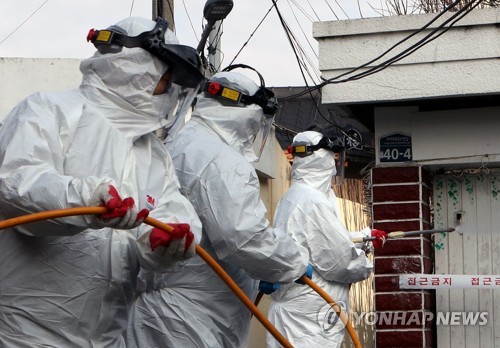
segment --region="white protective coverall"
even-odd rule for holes
[[[92,205],[92,194],[101,182],[113,184],[123,196],[134,198],[137,207],[150,209],[150,216],[161,221],[190,223],[197,242],[201,236],[201,225],[191,204],[180,193],[172,162],[161,141],[151,133],[165,123],[161,118],[169,108],[159,110],[157,101],[152,103],[152,92],[168,66],[142,48],[123,49],[120,53],[102,55],[98,53],[81,63],[82,83],[78,89],[65,92],[32,94],[10,112],[0,130],[0,219],[49,210]],[[124,347],[122,332],[126,327],[129,303],[133,298],[140,265],[152,269],[170,268],[175,260],[163,255],[160,248],[152,252],[149,243],[150,226],[143,224],[134,230],[88,229],[95,221],[96,216],[77,216],[29,224],[0,231],[0,347]],[[155,22],[131,18],[117,24],[133,35],[152,29]],[[176,37],[171,32],[167,37],[167,43],[176,43]]]
[[[339,208],[331,184],[332,177],[336,174],[334,153],[325,149],[320,149],[305,157],[294,156],[292,171],[292,184],[280,201],[275,212],[274,223],[275,228],[284,229],[299,244],[307,248],[310,254],[310,262],[313,267],[312,280],[324,290],[339,304],[343,304],[346,311],[349,300],[349,284],[367,279],[372,271],[372,265],[363,251],[351,242],[351,238],[370,235],[370,228],[357,232],[348,232],[342,223]],[[344,327],[333,310],[311,287],[294,284],[287,284],[271,294],[272,300],[268,314],[269,319],[294,347],[340,347],[343,339]],[[310,145],[316,145],[322,137],[321,133],[310,131],[297,134],[293,142],[303,142]],[[279,343],[271,335],[267,333],[267,347],[280,347]]]
[[[246,106],[224,106],[218,101],[208,97],[200,96],[190,119],[167,146],[172,156],[181,187],[181,192],[187,196],[195,208],[203,224],[203,235],[200,245],[213,256],[252,300],[257,296],[259,279],[271,282],[293,282],[305,273],[309,255],[305,248],[297,245],[281,230],[271,228],[266,216],[266,209],[259,195],[260,187],[256,172],[249,161],[256,158],[252,148],[252,142],[264,116],[261,107],[254,104]],[[128,334],[129,347],[223,347],[234,348],[247,346],[251,312],[205,262],[200,257],[196,256],[187,262],[181,273],[163,273],[161,277],[148,279],[148,291],[141,294],[137,301]],[[252,95],[259,87],[250,79],[235,72],[222,72],[213,76],[225,76]]]

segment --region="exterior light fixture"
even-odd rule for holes
[[[201,54],[203,50],[206,43],[208,37],[216,22],[225,19],[232,9],[233,7],[233,0],[208,0],[205,4],[203,13],[204,17],[207,21],[207,25],[205,27],[201,38],[197,48],[197,51]]]
[[[204,9],[204,18],[208,21],[216,21],[225,19],[228,14],[229,14],[233,7],[233,0],[207,0]]]

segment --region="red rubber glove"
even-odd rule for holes
[[[151,250],[154,251],[159,247],[164,247],[165,249],[163,253],[177,259],[187,259],[195,255],[195,250],[194,235],[190,229],[190,225],[186,223],[172,223],[168,224],[174,228],[171,232],[166,232],[161,229],[155,228],[152,230],[149,238],[150,242]]]
[[[377,238],[374,240],[372,240],[372,243],[375,249],[383,247],[388,236],[387,232],[380,230],[376,229],[372,229],[371,232],[371,236]]]
[[[103,227],[111,227],[121,229],[131,229],[138,226],[149,216],[149,209],[143,209],[138,212],[133,198],[129,197],[122,199],[117,190],[113,185],[105,184],[100,184],[95,193],[97,200],[101,202],[101,206],[106,207],[108,211],[100,215],[98,220]]]

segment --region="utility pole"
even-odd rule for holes
[[[152,19],[154,20],[158,17],[159,13],[159,9],[169,24],[169,29],[175,32],[174,11],[174,0],[152,0]]]
[[[174,10],[174,0],[152,0],[152,19],[155,20],[161,12],[163,18],[167,20],[168,24],[168,28],[175,33]],[[167,131],[163,128],[155,130],[155,134],[159,139],[164,140],[167,135]]]
[[[216,73],[220,71],[221,59],[221,34],[220,30],[221,25],[221,21],[216,21],[212,30],[210,33],[208,41],[208,57],[209,67]]]

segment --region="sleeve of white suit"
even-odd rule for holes
[[[308,234],[307,242],[307,246],[311,254],[311,263],[316,271],[326,280],[344,283],[351,283],[361,281],[369,277],[372,270],[373,266],[367,257],[364,251],[354,245],[350,239],[350,234],[336,215],[320,206],[316,206],[309,215],[299,214],[294,214],[292,218],[288,221],[289,227],[295,229],[299,228]]]
[[[102,183],[113,183],[111,179],[92,177],[81,179],[63,174],[64,168],[64,161],[65,143],[71,130],[71,125],[53,115],[39,95],[35,94],[21,102],[8,116],[0,129],[0,202],[0,210],[5,217],[13,217],[33,213],[51,210],[85,206],[91,201],[95,189]],[[41,235],[45,236],[64,235],[72,235],[80,232],[87,228],[94,216],[74,216],[62,219],[47,220],[32,224],[18,226],[16,230],[29,235]]]
[[[266,209],[260,197],[260,190],[258,178],[250,163],[235,165],[231,163],[226,170],[220,168],[204,173],[203,180],[195,190],[200,192],[198,206],[201,211],[202,221],[205,230],[219,259],[245,269],[252,278],[272,282],[281,282],[286,283],[295,281],[303,275],[308,264],[309,256],[308,251],[303,247],[295,243],[284,231],[272,228],[266,217]]]
[[[149,216],[164,223],[186,223],[190,225],[191,231],[194,235],[194,241],[191,243],[199,243],[201,238],[201,223],[193,207],[188,200],[188,199],[181,195],[179,190],[180,186],[176,176],[171,158],[168,154],[166,158],[168,162],[167,166],[168,170],[164,177],[164,190],[162,195],[159,199],[158,205],[150,212]],[[144,224],[139,227],[140,235],[138,239],[139,255],[141,266],[148,270],[157,270],[161,271],[169,268],[174,261],[183,261],[183,255],[179,255],[178,259],[173,258],[166,253],[165,248],[159,247],[153,251],[150,244],[150,235],[153,227]]]

